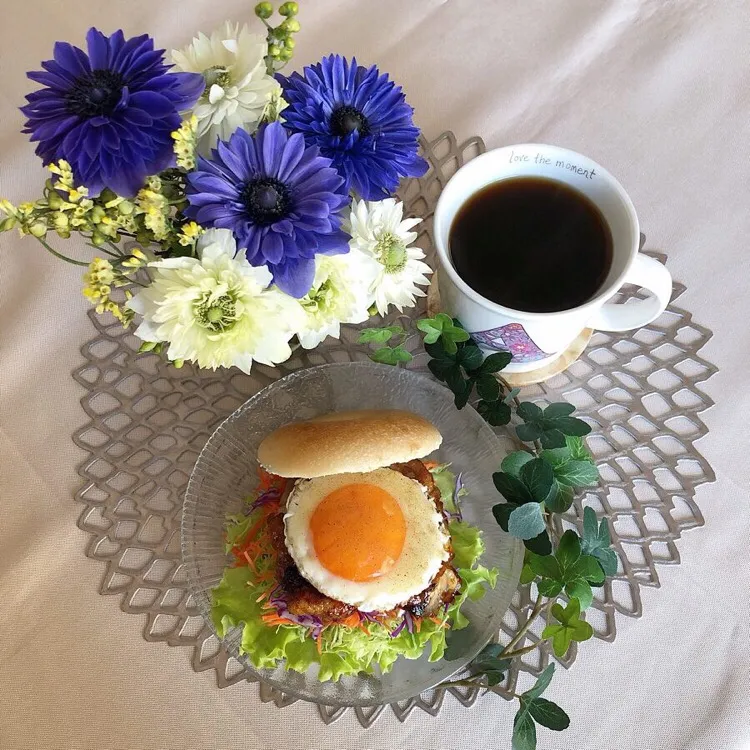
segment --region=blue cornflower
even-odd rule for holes
[[[157,173],[170,166],[174,159],[171,133],[181,125],[180,112],[192,108],[206,85],[201,75],[189,73],[169,73],[170,66],[164,64],[163,50],[155,50],[153,40],[146,35],[126,39],[121,29],[108,37],[92,27],[87,34],[88,55],[80,49],[65,42],[57,42],[54,47],[54,59],[42,63],[43,71],[29,72],[27,77],[46,87],[27,95],[28,104],[20,109],[28,118],[24,132],[31,134],[31,141],[38,141],[36,152],[46,164],[64,159],[72,165],[76,183],[87,187],[91,195],[97,195],[106,187],[123,196],[131,197],[142,187],[147,176]]]
[[[330,55],[319,63],[304,68],[303,75],[295,72],[290,77],[278,76],[288,106],[283,112],[286,128],[303,134],[308,145],[318,145],[323,155],[329,157],[346,181],[347,189],[352,188],[365,200],[378,200],[390,196],[397,188],[401,177],[420,177],[426,172],[428,165],[417,153],[419,130],[412,122],[413,109],[406,103],[402,89],[374,66],[367,69],[338,55]]]
[[[316,254],[338,254],[348,252],[348,235],[340,229],[341,211],[349,202],[343,179],[316,147],[307,147],[301,134],[290,134],[278,121],[262,127],[252,136],[240,128],[225,142],[220,140],[210,159],[199,157],[197,169],[188,175],[187,197],[190,204],[183,213],[204,226],[232,229],[239,248],[245,251],[248,260],[253,266],[267,265],[277,286],[286,293],[299,299],[310,290],[314,279]]]

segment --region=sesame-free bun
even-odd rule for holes
[[[367,472],[396,463],[423,457],[439,447],[443,439],[435,426],[420,416],[406,411],[390,410],[364,410],[331,413],[307,421],[288,424],[276,430],[265,438],[258,447],[258,461],[269,472],[283,477],[310,478],[348,472]]]

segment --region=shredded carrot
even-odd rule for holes
[[[243,554],[245,558],[247,561],[248,566],[253,572],[257,572],[253,561],[250,557],[247,551],[246,550]]]
[[[296,624],[291,621],[287,619],[282,617],[275,613],[269,613],[261,616],[262,621],[269,625],[285,625]]]
[[[318,654],[322,654],[322,631],[318,633],[318,635],[316,639],[316,646]]]
[[[421,631],[421,628],[422,618],[416,617],[413,618],[417,633]]]
[[[257,602],[261,602],[262,601],[267,597],[269,593],[268,591],[264,591],[264,592],[260,594],[261,595],[257,597],[255,601]]]
[[[443,620],[437,617],[433,616],[429,618],[429,619],[439,626],[444,628],[447,627],[447,623]]]
[[[346,627],[352,628],[357,627],[360,623],[360,618],[357,612],[353,613],[343,620],[342,620],[340,624]]]

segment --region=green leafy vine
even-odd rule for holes
[[[486,356],[456,319],[442,313],[416,322],[432,374],[452,391],[456,408],[463,409],[476,395],[476,409],[490,425],[497,427],[511,424],[520,448],[505,456],[492,481],[502,498],[491,510],[501,528],[524,543],[525,553],[520,582],[537,593],[530,615],[506,645],[488,644],[470,666],[467,678],[442,683],[442,687],[484,687],[490,689],[501,683],[512,662],[549,641],[557,658],[564,657],[573,642],[581,642],[593,637],[593,627],[583,618],[594,599],[594,590],[617,572],[617,555],[612,548],[607,519],[599,520],[591,507],[583,509],[582,535],[570,527],[559,535],[562,522],[558,517],[570,509],[577,491],[598,484],[599,470],[583,438],[592,430],[586,422],[574,416],[575,407],[566,402],[543,405],[518,399],[519,393],[498,374],[510,363],[511,355],[503,351]],[[554,675],[554,664],[550,664],[541,674],[532,688],[524,693],[511,695],[520,702],[514,721],[512,750],[535,750],[537,724],[559,732],[569,726],[569,718],[563,709],[541,696]],[[411,362],[413,355],[404,347],[409,334],[402,326],[362,329],[359,342],[379,347],[370,355],[374,361],[397,366]],[[527,646],[517,648],[538,618],[545,613],[546,624],[539,639]]]

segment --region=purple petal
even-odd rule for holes
[[[288,260],[283,264],[274,266],[269,265],[275,283],[281,291],[295,298],[301,298],[311,289],[315,272],[315,263],[313,259],[303,259]]]
[[[88,50],[91,66],[93,70],[104,70],[110,67],[109,53],[110,49],[107,37],[95,28],[91,28],[88,32],[86,37]]]
[[[272,231],[267,233],[263,241],[261,248],[262,253],[268,263],[273,265],[281,263],[284,253],[284,243],[281,236],[275,232]]]
[[[65,42],[59,41],[55,43],[53,52],[55,61],[62,67],[77,78],[86,76],[92,71],[88,59],[83,51]]]

